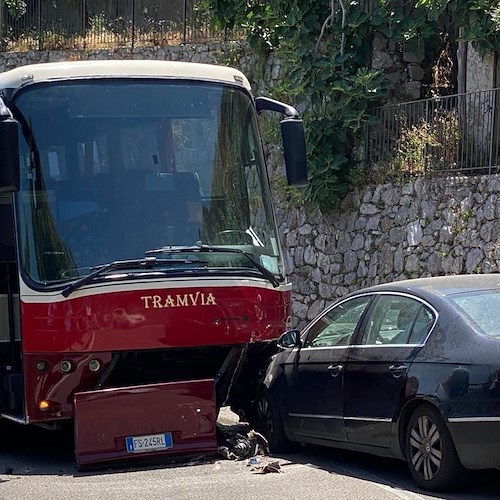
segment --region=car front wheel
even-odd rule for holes
[[[286,436],[284,430],[282,421],[275,404],[267,395],[261,394],[257,402],[257,420],[256,427],[265,437],[268,441],[269,451],[273,453],[285,452],[290,451],[293,446],[291,441]]]
[[[458,485],[458,479],[463,475],[464,469],[459,459],[451,437],[445,423],[437,410],[429,406],[420,406],[412,414],[406,430],[406,456],[411,474],[421,488],[432,491],[441,491]]]

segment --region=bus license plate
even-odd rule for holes
[[[171,433],[165,433],[161,434],[149,435],[144,436],[126,437],[126,443],[127,451],[131,453],[137,453],[171,448],[173,446],[173,442]]]

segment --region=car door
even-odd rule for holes
[[[359,331],[349,351],[345,372],[344,389],[344,419],[346,427],[347,440],[354,443],[385,447],[389,447],[392,421],[405,396],[406,373],[433,325],[436,315],[432,308],[419,299],[403,294],[382,293],[378,294]]]
[[[302,335],[303,345],[296,353],[292,363],[285,366],[287,420],[289,428],[298,440],[308,441],[308,438],[346,441],[343,419],[343,374],[349,344],[371,299],[371,296],[362,296],[344,301],[329,309],[314,322],[310,326]]]

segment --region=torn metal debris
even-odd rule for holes
[[[273,473],[280,473],[281,471],[281,467],[278,460],[265,465],[253,468],[252,471],[256,473],[262,474]]]
[[[233,460],[242,460],[259,455],[265,455],[269,453],[269,447],[267,439],[263,435],[258,432],[251,430],[245,435],[237,432],[223,431],[219,428],[218,431],[218,441],[219,445],[217,451],[218,453],[225,458]]]

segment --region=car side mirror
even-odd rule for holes
[[[278,339],[277,343],[278,347],[283,348],[296,348],[301,347],[302,343],[300,336],[300,330],[289,330],[291,331],[284,332]]]

